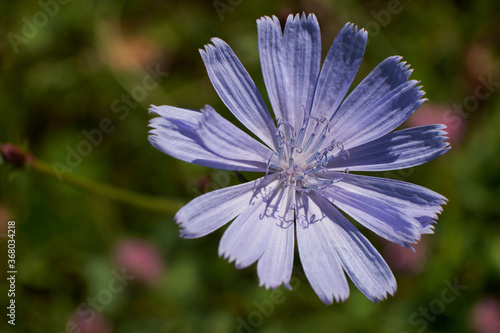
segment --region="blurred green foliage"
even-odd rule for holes
[[[1,1],[1,38],[0,143],[12,142],[52,165],[66,165],[66,172],[142,193],[175,198],[185,202],[207,190],[239,183],[236,176],[181,162],[157,151],[147,142],[148,104],[171,105],[198,110],[208,103],[234,122],[212,87],[197,50],[216,36],[228,42],[264,93],[264,87],[258,58],[256,18],[276,14],[283,22],[288,13],[315,12],[321,25],[324,56],[339,29],[348,21],[367,28],[371,36],[356,83],[386,57],[399,53],[415,68],[411,78],[420,79],[430,101],[423,105],[448,108],[470,102],[481,82],[491,76],[494,82],[500,82],[498,13],[500,5],[496,0],[474,1],[339,1],[329,0],[297,1],[230,0],[148,1]],[[398,283],[397,295],[374,305],[351,285],[351,298],[345,303],[325,307],[302,277],[299,262],[294,273],[295,291],[280,288],[277,294],[259,287],[255,267],[239,270],[216,256],[222,229],[203,239],[180,240],[173,216],[101,197],[42,174],[0,163],[0,290],[1,310],[0,332],[86,332],[83,328],[69,325],[76,309],[107,287],[119,267],[113,258],[114,245],[122,238],[139,238],[156,246],[166,266],[157,285],[151,285],[133,279],[98,312],[118,332],[473,332],[471,324],[475,303],[487,296],[499,297],[500,243],[500,96],[498,83],[487,97],[462,112],[443,113],[443,121],[463,131],[449,153],[423,166],[389,175],[426,186],[450,198],[433,236],[427,235],[410,262],[420,255],[419,269],[401,269],[391,261]],[[5,314],[7,304],[6,221],[16,220],[16,326],[8,325]],[[68,151],[89,148],[80,143],[98,128],[101,132],[87,155],[68,161]],[[369,236],[384,256],[391,256],[385,241]],[[449,294],[453,282],[467,287],[458,294]],[[102,130],[102,119],[109,119],[108,132]],[[159,73],[153,81],[145,81],[151,71]]]

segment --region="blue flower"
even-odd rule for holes
[[[343,214],[347,214],[362,225],[385,239],[406,247],[418,241],[422,234],[430,233],[446,198],[426,188],[402,181],[352,174],[351,171],[383,171],[412,167],[427,162],[449,150],[444,125],[430,125],[395,131],[425,100],[416,80],[408,80],[412,70],[397,55],[383,61],[346,97],[348,91],[360,66],[367,41],[367,32],[347,23],[335,39],[321,68],[321,43],[319,26],[315,15],[289,16],[283,33],[278,18],[263,17],[257,21],[259,50],[264,80],[276,121],[272,117],[253,80],[228,45],[217,37],[200,52],[213,86],[224,103],[239,121],[261,141],[255,139],[222,117],[209,105],[200,112],[168,106],[152,106],[150,111],[160,116],[151,120],[150,142],[159,150],[178,159],[208,167],[229,170],[262,172],[263,176],[257,180],[218,190],[197,197],[178,211],[175,218],[181,229],[181,236],[187,238],[203,237],[233,220],[222,237],[218,253],[236,264],[236,268],[244,268],[256,262],[261,286],[276,288],[282,284],[289,288],[293,265],[295,238],[304,271],[314,291],[327,304],[346,300],[350,294],[346,274],[367,298],[375,302],[396,291],[396,281],[387,264],[377,251]]]

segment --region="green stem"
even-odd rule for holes
[[[64,173],[60,177],[66,182],[74,185],[101,196],[106,197],[152,210],[156,210],[173,214],[186,203],[175,199],[165,198],[143,194],[141,194],[124,189],[104,184],[73,174]],[[34,159],[30,164],[32,169],[50,176],[56,176],[50,165],[38,159]]]

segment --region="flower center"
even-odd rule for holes
[[[301,186],[304,182],[305,177],[308,175],[307,170],[303,169],[300,165],[295,164],[294,165],[285,169],[281,171],[279,178],[280,179],[287,185],[296,187],[297,186]]]
[[[338,157],[346,159],[349,157],[348,151],[344,149],[343,143],[333,140],[328,144],[324,143],[329,138],[330,124],[326,117],[323,116],[319,118],[313,117],[305,118],[298,133],[291,124],[282,119],[277,120],[277,129],[276,136],[278,143],[278,150],[277,154],[281,163],[280,166],[274,167],[280,172],[279,179],[287,186],[291,186],[297,190],[302,192],[319,191],[326,189],[329,185],[342,180],[344,173],[348,172],[348,168],[343,172],[335,172],[328,170],[328,163],[333,159]]]

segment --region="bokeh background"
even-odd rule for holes
[[[0,144],[10,142],[29,152],[49,169],[31,166],[16,168],[4,161],[0,166],[0,332],[9,332],[339,332],[500,332],[500,204],[500,31],[498,27],[499,2],[495,0],[469,1],[452,0],[350,1],[319,0],[305,1],[221,0],[193,1],[79,1],[75,0],[1,1],[1,34]],[[268,291],[259,287],[255,266],[240,271],[216,255],[223,229],[196,241],[180,239],[172,216],[179,205],[202,193],[238,183],[237,176],[176,160],[154,149],[147,141],[148,104],[167,104],[197,110],[209,103],[225,116],[234,120],[213,90],[197,50],[216,36],[228,41],[263,93],[264,89],[258,56],[256,18],[275,14],[283,21],[289,13],[315,12],[322,28],[323,58],[339,29],[349,20],[369,31],[370,40],[355,84],[386,57],[399,54],[415,68],[411,77],[422,81],[428,100],[404,126],[439,123],[448,125],[453,150],[424,166],[377,175],[418,183],[450,198],[433,235],[425,235],[414,254],[366,233],[391,266],[399,283],[396,295],[374,305],[351,285],[351,297],[344,303],[325,307],[303,278],[297,258],[294,276],[295,290]],[[16,326],[7,324],[7,224],[11,220],[16,221]],[[117,192],[105,192],[92,181],[158,198],[126,196],[130,201],[117,200]]]

